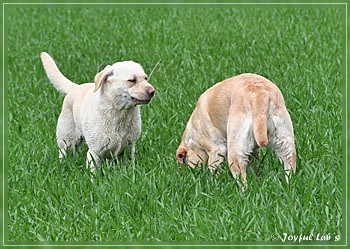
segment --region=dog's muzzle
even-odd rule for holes
[[[131,100],[137,105],[144,104],[148,104],[150,103],[152,99],[155,94],[155,89],[152,87],[148,87],[146,91],[145,98],[139,98],[131,97]]]
[[[143,104],[147,104],[151,102],[151,98],[149,99],[147,99],[143,100],[131,97],[131,100],[137,105]]]

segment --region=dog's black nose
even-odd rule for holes
[[[155,89],[154,88],[150,88],[147,90],[147,94],[151,97],[153,97],[155,93]]]

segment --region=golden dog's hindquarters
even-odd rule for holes
[[[242,74],[223,81],[210,88],[202,94],[188,122],[179,147],[176,154],[178,162],[188,164],[192,166],[197,163],[207,163],[211,172],[227,158],[230,170],[234,178],[241,175],[243,185],[247,186],[246,168],[252,158],[257,156],[259,149],[267,146],[271,147],[284,165],[287,183],[290,172],[296,172],[296,153],[294,141],[294,133],[291,119],[286,108],[282,94],[276,85],[265,78],[255,74]],[[207,156],[205,161],[201,160],[203,150]]]

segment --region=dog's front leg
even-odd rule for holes
[[[227,156],[227,152],[226,145],[219,145],[221,146],[217,146],[211,150],[208,154],[209,158],[208,157],[208,162],[209,170],[210,170],[212,174],[217,168],[219,166],[223,163],[226,156]],[[217,170],[216,175],[219,176],[219,171],[218,172]]]
[[[211,173],[215,172],[215,171],[219,165],[220,166],[223,162],[224,160],[224,156],[218,153],[212,153],[214,154],[209,154],[209,158],[208,163],[209,169]],[[219,171],[218,170],[216,174],[217,176],[219,175]]]
[[[88,150],[87,155],[86,167],[89,168],[90,168],[91,173],[94,173],[97,167],[101,165],[101,161],[99,156],[97,154],[90,150]]]
[[[131,155],[132,166],[135,167],[135,157],[136,145],[135,143],[131,143],[130,147]]]

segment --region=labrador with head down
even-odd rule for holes
[[[99,167],[102,158],[108,158],[119,155],[128,147],[131,151],[131,157],[133,165],[135,161],[135,144],[141,132],[141,125],[140,104],[149,104],[156,91],[152,85],[148,83],[148,79],[143,69],[139,64],[132,61],[127,61],[119,62],[107,66],[100,72],[96,74],[94,83],[88,83],[79,85],[66,78],[60,71],[51,57],[47,53],[43,52],[41,58],[43,65],[49,79],[53,85],[61,94],[65,96],[61,112],[58,119],[56,134],[59,151],[59,159],[63,158],[66,154],[68,147],[74,147],[80,144],[84,139],[88,146],[87,163],[93,173],[95,170],[95,164]]]
[[[246,186],[246,168],[251,158],[257,155],[261,147],[270,146],[284,164],[287,183],[290,172],[296,170],[296,152],[292,122],[285,105],[283,97],[277,86],[265,78],[255,74],[246,73],[225,80],[213,86],[201,95],[187,125],[176,153],[177,161],[182,164],[186,163],[193,167],[199,164],[208,164],[211,172],[227,158],[230,171],[235,179],[241,173],[242,181]]]

